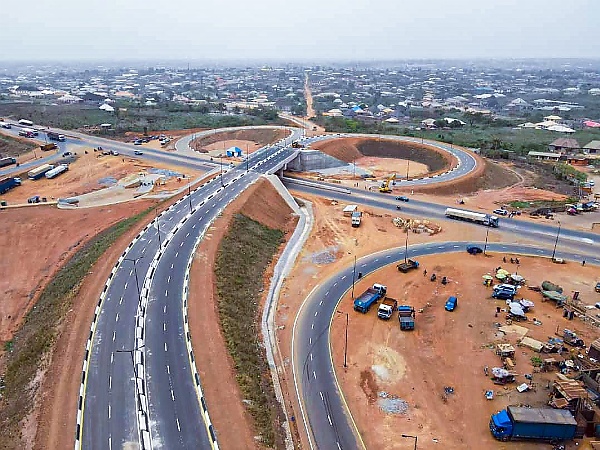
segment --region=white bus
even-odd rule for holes
[[[30,127],[34,125],[32,121],[24,119],[21,119],[17,122],[21,125],[30,126]]]

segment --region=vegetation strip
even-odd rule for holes
[[[10,352],[7,356],[7,364],[4,376],[4,388],[1,392],[0,415],[0,448],[4,449],[23,448],[19,440],[23,421],[32,409],[36,386],[34,379],[39,369],[45,369],[45,358],[53,346],[59,333],[60,324],[72,306],[83,280],[92,267],[112,244],[155,208],[152,207],[130,218],[122,220],[99,234],[77,251],[61,269],[43,291],[34,307],[28,312],[21,327],[15,334],[14,339],[4,346]]]
[[[215,266],[215,271],[220,321],[227,347],[233,359],[237,380],[249,411],[253,418],[256,429],[260,433],[263,444],[269,447],[275,447],[281,433],[274,428],[279,427],[279,412],[264,349],[260,338],[259,315],[259,305],[264,284],[263,276],[283,240],[284,234],[281,230],[269,228],[241,214],[236,214],[233,219],[228,232],[220,244]]]

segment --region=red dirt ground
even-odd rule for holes
[[[419,263],[430,272],[448,276],[450,284],[432,283],[418,271],[401,275],[392,264],[358,282],[355,290],[359,293],[375,282],[385,282],[388,287],[388,295],[423,312],[417,312],[415,332],[400,331],[396,316],[388,322],[377,319],[375,307],[366,315],[353,312],[350,294],[342,300],[339,310],[350,313],[348,349],[348,369],[343,368],[345,318],[334,319],[332,328],[334,361],[339,381],[367,448],[410,449],[410,440],[398,439],[398,433],[419,436],[419,449],[458,449],[473,448],[489,450],[507,447],[518,450],[547,448],[537,443],[518,443],[502,444],[493,439],[488,428],[489,416],[510,404],[521,403],[543,407],[548,399],[547,383],[558,379],[555,373],[535,373],[529,359],[538,353],[519,346],[515,356],[517,383],[504,387],[496,386],[484,375],[483,366],[502,367],[500,359],[489,347],[495,343],[508,342],[516,346],[516,337],[498,332],[494,322],[506,323],[503,313],[495,317],[495,306],[505,307],[504,302],[490,299],[490,289],[482,285],[481,275],[500,265],[513,272],[517,266],[502,263],[502,255],[473,257],[462,253],[421,258]],[[600,275],[599,267],[562,267],[540,258],[521,257],[518,272],[536,285],[547,278],[561,285],[567,294],[577,289],[586,303],[593,303],[597,296],[593,291],[594,282]],[[517,323],[530,330],[527,336],[544,341],[558,329],[571,328],[588,343],[599,337],[598,330],[578,320],[568,321],[552,302],[542,302],[542,295],[523,288],[520,295],[535,302],[535,308],[527,315],[543,322],[537,326],[530,322]],[[380,392],[387,392],[408,402],[408,411],[403,414],[385,414],[378,405]],[[535,392],[517,393],[514,387],[527,381],[522,374],[534,373]],[[444,303],[451,294],[459,298],[457,309],[453,312],[444,311]],[[483,395],[488,388],[495,391],[495,400],[487,401]],[[454,387],[454,394],[444,395],[444,386]]]
[[[264,449],[255,439],[252,419],[242,403],[243,399],[236,381],[232,360],[226,348],[219,321],[214,284],[215,282],[213,268],[220,241],[225,234],[233,216],[239,212],[269,227],[282,229],[289,236],[295,226],[296,219],[292,218],[289,207],[268,181],[263,180],[249,188],[226,209],[209,230],[197,250],[191,272],[191,281],[189,297],[189,306],[190,328],[193,346],[207,404],[218,436],[220,447],[226,449]],[[271,268],[265,275],[265,282],[269,283]],[[230,432],[232,423],[235,424],[235,432]]]
[[[3,256],[0,260],[0,271],[3,275],[0,281],[0,294],[4,300],[0,304],[0,341],[10,340],[12,334],[19,325],[24,315],[35,302],[38,295],[60,266],[88,240],[104,229],[119,221],[145,209],[153,203],[149,201],[138,201],[130,203],[85,210],[60,210],[55,207],[45,206],[1,210],[0,215],[0,248],[4,249]]]

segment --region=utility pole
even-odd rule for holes
[[[409,174],[410,160],[407,160],[407,166],[406,179],[408,182],[409,178]]]
[[[123,258],[124,261],[128,261],[133,263],[134,269],[135,278],[136,282],[136,286],[138,295],[138,300],[141,301],[141,296],[137,271],[136,265],[137,261],[138,261],[144,257],[142,256],[141,256],[137,258]]]
[[[355,277],[356,271],[356,255],[354,258],[353,274],[352,289],[352,299],[354,302],[354,291],[356,276]]]
[[[156,214],[156,218],[157,232],[159,243],[159,249],[162,248],[161,238],[160,234],[159,217],[157,209],[155,209]]]
[[[486,255],[486,251],[488,242],[489,231],[490,229],[488,226],[486,233],[485,243],[483,253],[484,257]]]
[[[561,222],[559,220],[558,222],[558,229],[554,246],[552,254],[552,261],[554,261],[555,257],[556,250],[559,238],[561,226]]]
[[[407,227],[406,232],[405,250],[405,263],[407,263],[407,259],[408,245],[408,240],[409,230]]]

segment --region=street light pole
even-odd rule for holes
[[[156,215],[157,232],[159,243],[159,248],[163,247],[162,246],[160,232],[159,217],[157,209],[155,209]]]
[[[484,249],[483,253],[485,257],[486,254],[486,252],[488,241],[489,232],[490,228],[488,226],[486,233],[486,237],[485,242]]]
[[[347,368],[347,358],[348,338],[349,317],[349,314],[338,310],[339,311],[335,311],[339,314],[345,314],[346,316],[345,338],[344,355],[344,368]]]
[[[409,174],[410,160],[407,160],[407,168],[406,179],[408,182],[409,178]]]
[[[188,196],[190,211],[190,215],[193,212],[191,196],[191,186],[188,186]]]
[[[354,291],[356,276],[355,277],[356,271],[356,255],[354,258],[353,274],[352,285],[352,301],[354,301]]]
[[[223,158],[222,154],[219,156],[220,160],[220,178],[222,187],[224,187],[223,180],[223,176],[222,159]]]
[[[418,437],[416,436],[402,434],[401,436],[404,438],[409,438],[414,439],[414,450],[417,450],[417,443]]]
[[[128,261],[133,263],[134,269],[135,278],[136,282],[136,286],[138,295],[138,299],[141,300],[141,296],[138,278],[137,270],[136,265],[137,261],[138,261],[144,257],[142,256],[141,256],[137,258],[123,258],[124,261]]]
[[[561,222],[559,220],[558,223],[558,229],[554,246],[552,254],[552,260],[554,260],[557,246],[559,238],[561,226]]]
[[[408,239],[409,231],[407,228],[406,233],[405,250],[405,263],[407,263],[407,259],[408,245]]]

